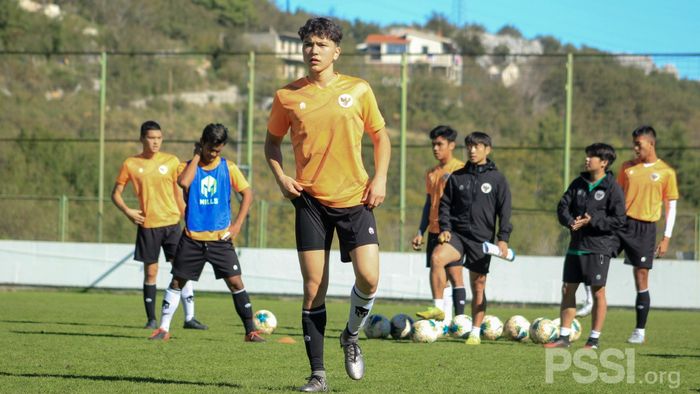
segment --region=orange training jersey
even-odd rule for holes
[[[650,166],[646,166],[634,160],[625,162],[618,176],[618,182],[624,191],[626,204],[626,212],[628,216],[641,221],[655,222],[660,219],[664,200],[677,200],[679,196],[675,171],[666,163],[660,159]]]
[[[438,222],[439,206],[446,182],[452,172],[465,166],[465,163],[453,157],[445,166],[438,165],[428,171],[426,175],[426,190],[430,197],[430,210],[428,231],[435,234],[440,233],[439,223]]]
[[[237,192],[240,192],[250,187],[250,186],[243,174],[236,164],[229,160],[227,160],[230,180],[232,189]],[[200,232],[190,231],[185,225],[185,233],[192,239],[200,241],[209,241],[220,240],[228,230],[228,228],[215,231],[206,231]],[[205,170],[210,170],[215,169],[219,164],[222,158],[218,157],[208,166],[200,166]],[[184,170],[187,164],[188,163],[181,163],[177,170],[177,174],[180,175]],[[235,220],[235,215],[232,215],[232,220]],[[231,201],[236,200],[233,197]]]
[[[385,124],[370,86],[366,81],[358,78],[337,74],[336,79],[323,89],[305,78],[300,79],[277,91],[274,99],[268,124],[268,130],[272,135],[283,137],[291,128],[291,139],[295,156],[296,168],[296,181],[300,183],[305,191],[325,205],[339,208],[360,205],[362,196],[367,185],[369,177],[363,165],[361,153],[361,142],[364,132],[375,133],[383,129]]]
[[[120,172],[116,180],[116,184],[125,185],[131,181],[145,219],[143,228],[153,228],[167,226],[179,223],[181,215],[176,201],[175,192],[177,185],[177,170],[179,163],[178,158],[170,154],[158,152],[150,159],[144,158],[141,154],[126,159],[122,165]]]

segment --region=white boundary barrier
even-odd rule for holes
[[[138,289],[142,287],[143,265],[133,260],[133,244],[62,243],[54,242],[0,240],[0,285],[14,285]],[[518,256],[514,262],[493,258],[487,285],[487,293],[489,301],[525,303],[559,304],[563,257]],[[250,293],[302,295],[302,287],[296,251],[289,249],[260,249],[244,248],[239,250],[244,282]],[[700,309],[700,264],[696,261],[664,260],[656,261],[649,280],[652,302],[654,307]],[[382,252],[379,297],[398,299],[431,299],[424,252],[408,253]],[[620,259],[615,259],[611,264],[606,290],[609,306],[633,306],[635,298],[631,267],[624,265]],[[333,251],[331,257],[329,295],[344,296],[349,294],[354,278],[351,264],[340,263],[339,252]],[[224,282],[215,280],[211,267],[207,264],[199,282],[194,285],[196,290],[227,292]],[[169,265],[162,261],[157,283],[159,289],[166,287],[170,279]],[[583,292],[579,289],[579,301]]]

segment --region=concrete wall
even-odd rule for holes
[[[13,285],[25,285],[141,289],[144,266],[132,259],[133,244],[106,244],[17,241],[0,240],[0,284]],[[504,302],[559,304],[563,257],[518,256],[513,263],[496,258],[492,260],[487,288],[488,300]],[[244,282],[250,293],[301,295],[302,287],[296,251],[287,249],[244,249],[239,250]],[[700,263],[692,261],[658,260],[650,276],[650,286],[653,305],[657,307],[700,309]],[[424,253],[387,253],[381,253],[381,277],[379,297],[401,299],[431,299],[427,269],[424,265]],[[633,306],[635,297],[631,267],[624,265],[621,260],[614,260],[611,265],[607,286],[608,304],[616,306]],[[338,252],[333,252],[331,258],[329,295],[340,296],[348,295],[354,280],[352,265],[341,263]],[[211,266],[207,265],[195,289],[211,291],[227,291],[225,283],[215,280]],[[169,264],[162,262],[158,278],[158,288],[164,288],[170,280]]]

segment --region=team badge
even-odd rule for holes
[[[304,102],[300,102],[299,107],[302,111],[303,110],[306,108],[306,103]]]
[[[650,176],[651,180],[655,182],[659,180],[662,177],[657,173],[652,173]]]
[[[481,191],[485,194],[491,193],[492,187],[489,183],[485,183],[481,185]]]
[[[166,174],[168,170],[167,166],[164,165],[160,165],[158,169],[160,173],[164,175]]]
[[[605,192],[601,190],[599,190],[595,192],[594,196],[595,200],[600,201],[605,197]]]
[[[461,185],[459,185],[459,190],[462,191],[464,190],[464,185],[459,184]]]
[[[143,173],[144,171],[144,169],[143,168],[139,168],[138,171],[139,173]]]
[[[369,227],[368,231],[370,235],[374,235],[375,232],[373,228],[371,227]]]
[[[341,107],[346,108],[350,108],[348,107],[352,106],[353,102],[354,101],[352,96],[348,94],[343,94],[338,97],[338,103]]]
[[[211,176],[206,176],[201,182],[200,192],[205,198],[213,196],[217,190],[217,184],[216,179]]]

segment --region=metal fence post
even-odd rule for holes
[[[253,186],[253,157],[254,113],[255,73],[255,52],[251,51],[249,56],[248,68],[249,74],[248,87],[247,120],[247,139],[246,143],[249,174],[248,181],[251,186]]]
[[[258,248],[266,248],[266,227],[268,211],[268,204],[266,200],[259,200],[259,209],[258,232]]]
[[[406,219],[406,139],[407,117],[407,94],[408,72],[408,62],[407,55],[404,51],[402,55],[401,74],[401,98],[400,117],[401,121],[400,126],[400,202],[399,200],[400,210],[399,239],[399,251],[404,252],[404,230]]]
[[[99,157],[98,194],[98,217],[97,242],[101,243],[103,239],[104,198],[104,176],[105,142],[105,117],[106,95],[106,87],[107,54],[103,50],[101,57],[101,72],[100,95],[99,142]]]
[[[68,197],[65,195],[61,195],[59,198],[59,242],[65,242],[67,225],[68,223]]]
[[[696,216],[696,220],[695,221],[696,225],[695,234],[696,238],[695,243],[695,255],[694,257],[696,261],[700,261],[700,214],[699,212]]]
[[[573,71],[574,61],[572,52],[567,54],[567,80],[565,89],[566,91],[566,105],[565,124],[564,147],[563,157],[564,161],[564,174],[563,178],[564,182],[563,189],[566,190],[570,181],[570,156],[571,134],[571,125],[573,90]]]

